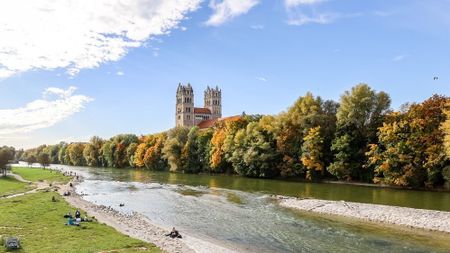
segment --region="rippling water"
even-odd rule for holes
[[[114,207],[125,212],[137,211],[145,215],[158,225],[169,228],[174,226],[182,232],[196,237],[219,241],[241,251],[262,252],[447,252],[450,238],[438,233],[412,233],[384,227],[344,220],[337,221],[327,218],[292,211],[279,207],[267,194],[257,191],[251,192],[207,186],[200,184],[189,185],[185,184],[166,184],[167,180],[158,180],[149,172],[140,180],[134,173],[127,170],[96,169],[65,167],[82,175],[87,179],[77,187],[77,192],[85,194],[84,198],[95,203]],[[119,203],[126,203],[125,207],[119,208]]]

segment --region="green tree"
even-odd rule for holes
[[[201,165],[201,171],[205,172],[206,171],[210,171],[210,162],[211,144],[211,140],[214,132],[210,127],[209,129],[205,129],[198,132],[198,135],[196,141],[196,145],[198,149],[198,158]]]
[[[58,157],[59,163],[67,165],[70,163],[68,155],[66,151],[67,151],[68,144],[64,142],[61,142],[61,146],[58,152]]]
[[[281,159],[276,149],[275,134],[270,130],[274,129],[269,125],[264,123],[268,122],[264,118],[257,122],[250,122],[246,128],[238,130],[234,137],[232,154],[229,159],[235,172],[241,175],[252,177],[257,177],[270,178],[278,175],[277,165]]]
[[[102,148],[104,141],[104,140],[97,136],[93,136],[90,140],[85,146],[84,150],[83,151],[83,156],[88,166],[92,166],[94,167],[103,165],[102,160],[101,148]]]
[[[85,145],[84,143],[72,143],[68,145],[67,152],[66,150],[69,160],[69,164],[75,166],[82,166],[86,165],[86,162],[84,158],[83,153]]]
[[[8,165],[10,161],[14,159],[15,151],[15,149],[11,147],[2,146],[4,147],[0,147],[0,167],[1,173],[5,176],[6,176],[7,170],[7,163]]]
[[[181,127],[177,127],[168,131],[168,137],[164,144],[163,153],[164,158],[167,159],[170,169],[170,171],[175,172],[179,172],[184,169],[182,155],[183,149],[188,139],[188,135],[190,130],[189,128]]]
[[[377,129],[382,123],[385,116],[389,111],[391,101],[389,95],[383,92],[377,92],[372,89],[366,84],[359,84],[343,94],[340,100],[340,106],[337,112],[337,123],[336,136],[332,146],[332,150],[335,156],[334,162],[328,167],[328,171],[335,176],[339,178],[344,178],[348,180],[354,180],[371,181],[373,177],[373,171],[362,168],[366,161],[365,155],[369,143],[374,143],[377,138]],[[344,168],[346,165],[351,167]]]
[[[331,149],[335,154],[335,161],[329,165],[327,169],[329,172],[340,180],[351,180],[352,171],[357,170],[359,165],[356,161],[354,161],[352,157],[353,148],[351,147],[352,143],[352,137],[348,134],[344,134],[334,139]]]
[[[192,173],[196,173],[200,172],[202,168],[197,140],[199,131],[198,127],[192,127],[189,132],[187,138],[187,140],[182,150],[181,157],[182,167],[182,171],[185,172]]]
[[[37,159],[38,163],[45,169],[46,167],[50,165],[51,161],[50,157],[48,153],[40,153]]]
[[[37,160],[35,156],[33,155],[29,155],[26,159],[27,164],[30,166],[37,162]]]

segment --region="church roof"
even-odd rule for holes
[[[211,114],[211,113],[210,109],[206,108],[200,108],[194,107],[194,113],[199,114]]]
[[[197,126],[201,129],[209,128],[213,127],[215,123],[216,123],[218,119],[211,119],[207,120],[204,120],[200,122]]]
[[[243,116],[238,115],[237,116],[233,116],[221,118],[215,119],[204,120],[202,121],[198,124],[196,125],[201,129],[210,128],[214,126],[216,122],[221,121],[237,121],[243,118],[241,117]]]

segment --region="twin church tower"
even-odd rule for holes
[[[177,88],[176,97],[176,127],[180,126],[189,127],[196,126],[203,122],[207,121],[216,120],[222,117],[222,107],[221,90],[216,86],[215,88],[211,88],[208,86],[204,93],[204,108],[194,107],[194,92],[192,86],[188,83],[187,85],[183,85],[180,83]]]

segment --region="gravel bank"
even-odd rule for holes
[[[236,251],[209,241],[189,236],[182,233],[183,239],[175,239],[165,236],[170,230],[158,226],[152,223],[148,218],[141,214],[134,212],[131,214],[124,214],[110,207],[102,205],[97,205],[85,200],[75,192],[74,188],[77,182],[72,181],[73,187],[66,185],[60,187],[59,192],[62,196],[64,192],[68,191],[72,194],[69,196],[64,196],[65,200],[72,205],[85,211],[91,216],[95,216],[98,221],[104,223],[109,226],[113,227],[120,232],[135,238],[154,244],[166,252],[171,253],[201,253],[205,252],[226,253],[236,252]]]
[[[339,201],[334,201],[311,199],[305,199],[291,198],[280,196],[276,196],[280,205],[284,207],[323,214],[344,216],[345,217],[354,218],[372,222],[398,225],[413,228],[429,230],[450,233],[450,212],[429,210],[392,206]]]

